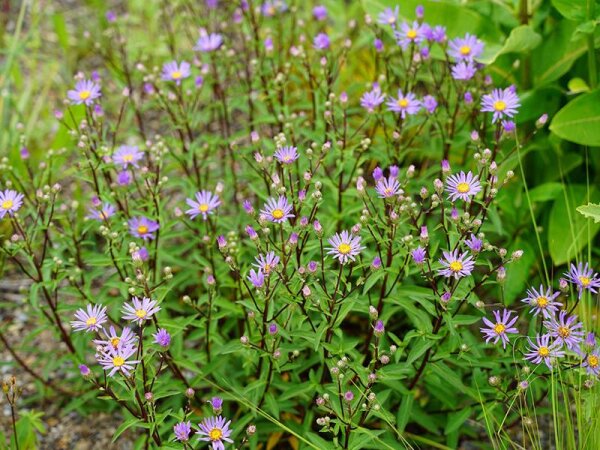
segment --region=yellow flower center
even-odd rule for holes
[[[464,55],[465,56],[469,55],[471,52],[471,47],[467,45],[462,45],[459,50],[460,54]]]
[[[142,235],[146,234],[148,231],[148,227],[144,225],[139,225],[137,229],[138,233]]]
[[[414,40],[417,36],[417,31],[413,29],[409,29],[406,34],[409,39]]]
[[[213,428],[209,433],[209,438],[213,441],[218,441],[222,439],[223,433],[221,429],[217,428]]]
[[[112,345],[116,349],[120,342],[120,338],[118,337],[114,337],[110,339],[111,346]]]
[[[108,217],[108,212],[104,210],[101,210],[100,213],[100,217],[103,219],[107,219]]]
[[[272,217],[275,219],[279,219],[283,218],[284,214],[284,211],[280,209],[274,209],[272,212]]]
[[[82,90],[84,91],[80,91],[79,96],[81,100],[85,100],[89,98],[91,96],[91,92],[88,90]]]
[[[565,338],[569,337],[571,333],[570,329],[569,328],[564,326],[560,326],[558,329],[558,333],[560,337]]]
[[[404,98],[397,100],[397,105],[402,108],[407,108],[409,104],[408,100]]]
[[[13,207],[13,203],[14,204],[12,200],[6,199],[8,200],[3,201],[1,206],[2,206],[3,209],[7,210]]]
[[[268,16],[269,15],[274,15],[276,11],[274,6],[269,6],[267,9]]]
[[[505,325],[501,323],[497,323],[494,327],[494,332],[499,335],[504,333],[505,329],[506,329]]]
[[[131,154],[127,154],[123,156],[123,161],[128,162],[132,162],[133,160],[133,155]]]
[[[496,111],[501,112],[505,110],[507,105],[506,104],[505,102],[501,100],[497,100],[494,104],[493,106]]]
[[[142,309],[139,309],[135,311],[135,315],[139,318],[142,319],[146,317],[147,313],[146,311]]]
[[[589,277],[584,276],[580,276],[579,279],[580,282],[583,287],[587,287],[590,284],[591,280]],[[4,203],[3,206],[4,208]]]
[[[543,346],[538,348],[538,355],[542,357],[548,357],[550,354],[548,347]]]
[[[97,322],[97,321],[96,317],[89,317],[86,321],[86,325],[88,326],[92,326],[96,324]]]
[[[174,79],[180,79],[182,77],[182,73],[179,71],[174,71],[173,73],[172,71],[171,77]]]
[[[468,192],[470,188],[469,184],[465,182],[462,182],[457,184],[457,191],[460,193],[466,193]]]
[[[388,187],[388,188],[385,189],[384,192],[385,195],[391,195],[393,193],[393,189]]]
[[[338,252],[343,255],[345,255],[349,254],[351,250],[351,246],[349,244],[345,243],[341,243],[338,247]]]
[[[113,366],[118,367],[119,367],[123,366],[125,362],[124,358],[120,356],[117,356],[113,358]]]
[[[599,357],[595,355],[589,355],[587,359],[587,362],[590,367],[595,368],[599,366],[600,362]]]
[[[207,212],[209,209],[209,205],[204,203],[202,204],[200,204],[198,208],[200,212]]]
[[[450,270],[453,272],[458,272],[463,269],[463,265],[462,262],[458,261],[452,261],[449,266]]]
[[[394,16],[390,16],[388,19],[388,23],[390,24],[394,24],[396,21],[396,17]]]
[[[547,307],[548,303],[549,303],[548,299],[544,296],[541,296],[537,298],[537,305],[539,308],[543,308]]]
[[[270,272],[272,268],[269,264],[265,264],[263,268],[263,270],[266,274],[270,273]]]

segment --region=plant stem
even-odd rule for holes
[[[595,48],[595,29],[592,29],[592,32],[588,35],[587,39],[588,53],[588,80],[591,90],[595,89],[597,82],[597,70]],[[594,14],[595,4],[594,0],[587,0],[587,20],[594,20]]]

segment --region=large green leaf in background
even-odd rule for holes
[[[570,20],[582,20],[586,18],[587,0],[552,0],[552,5],[566,18]]]
[[[592,146],[600,146],[600,90],[595,91],[581,96],[569,103],[558,112],[552,121],[549,129],[561,138],[578,144]]]
[[[499,48],[495,46],[487,46],[483,58],[481,58],[481,62],[485,64],[492,64],[501,54],[526,52],[531,50],[538,46],[542,40],[541,36],[533,30],[533,28],[527,25],[522,25],[513,29],[504,43],[504,45]]]
[[[599,192],[594,188],[590,188],[590,199],[587,198],[587,186],[574,184],[568,187],[564,195],[560,196],[554,203],[550,216],[548,234],[548,243],[550,254],[555,265],[560,265],[574,259],[578,252],[582,250],[589,240],[591,241],[600,229],[600,224],[592,223],[576,211],[577,207],[590,201],[597,202],[600,196]]]
[[[559,78],[567,72],[578,58],[585,53],[586,49],[585,41],[581,39],[576,40],[572,40],[573,35],[577,27],[577,23],[570,21],[561,21],[549,37],[545,38],[542,44],[535,49],[532,55],[532,64],[535,68],[534,77],[535,85],[540,86],[552,82]]]

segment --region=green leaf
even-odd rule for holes
[[[536,68],[535,75],[535,84],[539,86],[549,83],[559,78],[567,72],[578,58],[587,50],[581,39],[574,42],[571,38],[576,28],[576,23],[568,21],[562,21],[555,30],[549,37],[544,39],[543,43],[536,48],[532,55],[532,66]]]
[[[579,21],[585,19],[586,15],[586,4],[587,0],[552,0],[552,4],[558,11],[562,16],[570,20],[575,20]]]
[[[577,211],[585,217],[594,219],[594,223],[600,223],[600,204],[595,204],[589,203],[586,205],[578,206]]]
[[[566,192],[566,200],[564,195],[556,199],[550,214],[548,232],[548,242],[551,258],[557,266],[565,263],[574,258],[581,249],[588,243],[588,239],[593,239],[596,234],[600,229],[600,224],[593,224],[589,225],[586,218],[576,212],[577,207],[582,204],[591,200],[597,202],[599,198],[598,191],[592,189],[588,199],[587,187],[584,185],[571,185]],[[589,237],[588,234],[588,224],[589,226]]]
[[[600,89],[596,91],[583,95],[570,102],[557,113],[550,126],[551,131],[561,138],[578,144],[592,146],[600,146]]]
[[[445,434],[449,434],[461,427],[464,423],[470,416],[472,412],[472,408],[469,407],[457,412],[449,414],[445,429]]]
[[[510,53],[518,53],[527,52],[537,47],[541,43],[542,39],[538,33],[534,31],[532,27],[528,25],[522,25],[513,29],[502,47],[494,51],[492,46],[491,52],[487,52],[480,60],[485,64],[492,64],[500,55]]]
[[[401,405],[398,412],[396,425],[399,432],[403,432],[408,422],[411,415],[412,409],[414,402],[414,394],[410,393],[402,398]]]
[[[586,82],[582,79],[577,77],[578,78],[573,78],[569,80],[568,85],[569,93],[572,94],[577,94],[590,91],[590,89]]]
[[[136,425],[143,422],[139,419],[134,417],[127,420],[118,427],[113,436],[112,440],[113,444],[118,439],[120,435],[128,429]]]

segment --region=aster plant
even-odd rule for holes
[[[50,379],[41,363],[16,360],[47,392],[77,394],[72,407],[111,408],[140,448],[334,448],[458,447],[485,432],[473,423],[485,416],[491,441],[508,434],[491,429],[500,422],[510,429],[524,422],[523,411],[546,402],[561,376],[570,387],[559,392],[566,397],[593,387],[600,372],[597,326],[590,316],[600,285],[593,256],[559,268],[546,267],[546,239],[527,239],[546,226],[525,203],[551,194],[522,190],[514,172],[529,176],[520,164],[546,121],[513,84],[517,77],[499,77],[497,67],[487,68],[489,37],[430,20],[427,9],[390,5],[346,25],[331,6],[275,0],[229,2],[210,0],[187,5],[165,3],[148,24],[163,30],[151,46],[132,37],[145,25],[111,11],[90,34],[98,43],[88,57],[82,51],[74,87],[64,85],[55,111],[56,149],[31,153],[24,130],[13,160],[2,162],[0,201],[3,264],[26,281],[30,308],[56,342],[48,369],[59,367],[65,381]],[[508,50],[495,58],[513,58]],[[11,346],[1,330],[0,341]]]

